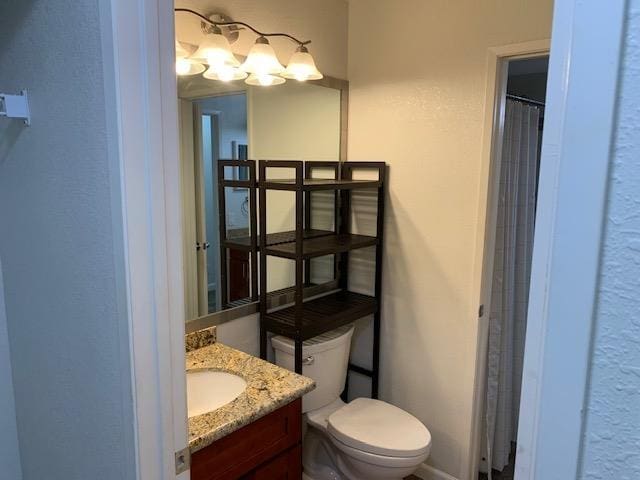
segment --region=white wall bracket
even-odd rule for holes
[[[28,103],[27,90],[23,90],[17,95],[0,93],[0,115],[9,118],[18,118],[23,119],[25,125],[30,125],[30,112]]]

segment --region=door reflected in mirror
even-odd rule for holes
[[[185,313],[187,321],[258,299],[256,268],[252,268],[252,253],[247,249],[224,248],[220,240],[250,236],[252,215],[249,188],[236,186],[223,188],[219,185],[222,170],[226,180],[250,181],[249,167],[221,166],[220,161],[251,159],[325,161],[339,161],[341,152],[342,90],[309,83],[291,82],[275,87],[251,87],[241,83],[223,84],[202,78],[180,77],[179,82],[179,96],[184,245]],[[268,231],[282,231],[294,228],[294,199],[290,192],[270,192],[268,202]],[[312,213],[315,228],[333,229],[334,196],[318,191],[313,203],[320,207]],[[277,290],[293,284],[294,274],[293,264],[282,259],[268,259],[279,263],[269,267],[268,291]],[[312,283],[330,281],[334,274],[334,257],[314,259]]]

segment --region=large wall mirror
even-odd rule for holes
[[[241,167],[221,167],[221,161],[251,159],[325,161],[336,161],[344,158],[348,86],[347,82],[330,78],[312,82],[289,81],[281,85],[266,87],[249,86],[241,82],[224,83],[193,76],[178,78],[178,89],[181,149],[184,245],[185,312],[188,331],[217,324],[255,312],[257,295],[257,270],[247,250],[220,249],[221,227],[226,238],[246,237],[250,234],[252,210],[249,189],[238,187],[220,189],[219,182],[221,174],[227,179],[248,179],[249,169]],[[292,192],[269,192],[269,231],[280,231],[294,228],[294,200]],[[283,259],[269,258],[268,290],[275,291],[288,287],[294,283],[293,263]],[[314,192],[313,228],[333,229],[334,193]],[[312,283],[321,284],[334,278],[334,257],[314,259]],[[317,175],[324,175],[320,167]]]

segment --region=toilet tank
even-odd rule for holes
[[[303,342],[303,375],[312,378],[316,383],[316,388],[304,396],[302,407],[303,412],[315,410],[331,403],[339,397],[345,385],[351,341],[353,330],[353,325],[347,325],[337,329],[312,338]],[[273,336],[271,341],[275,351],[276,365],[294,371],[294,343],[291,339],[280,336]]]

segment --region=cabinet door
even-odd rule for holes
[[[228,435],[192,455],[191,470],[191,480],[234,480],[240,478],[267,463],[278,455],[301,443],[301,399],[297,399],[291,403],[244,427],[239,430]],[[282,477],[286,478],[300,478],[298,477]]]
[[[298,445],[283,453],[255,470],[252,475],[246,477],[251,480],[300,480],[302,475],[301,454],[301,447]]]

